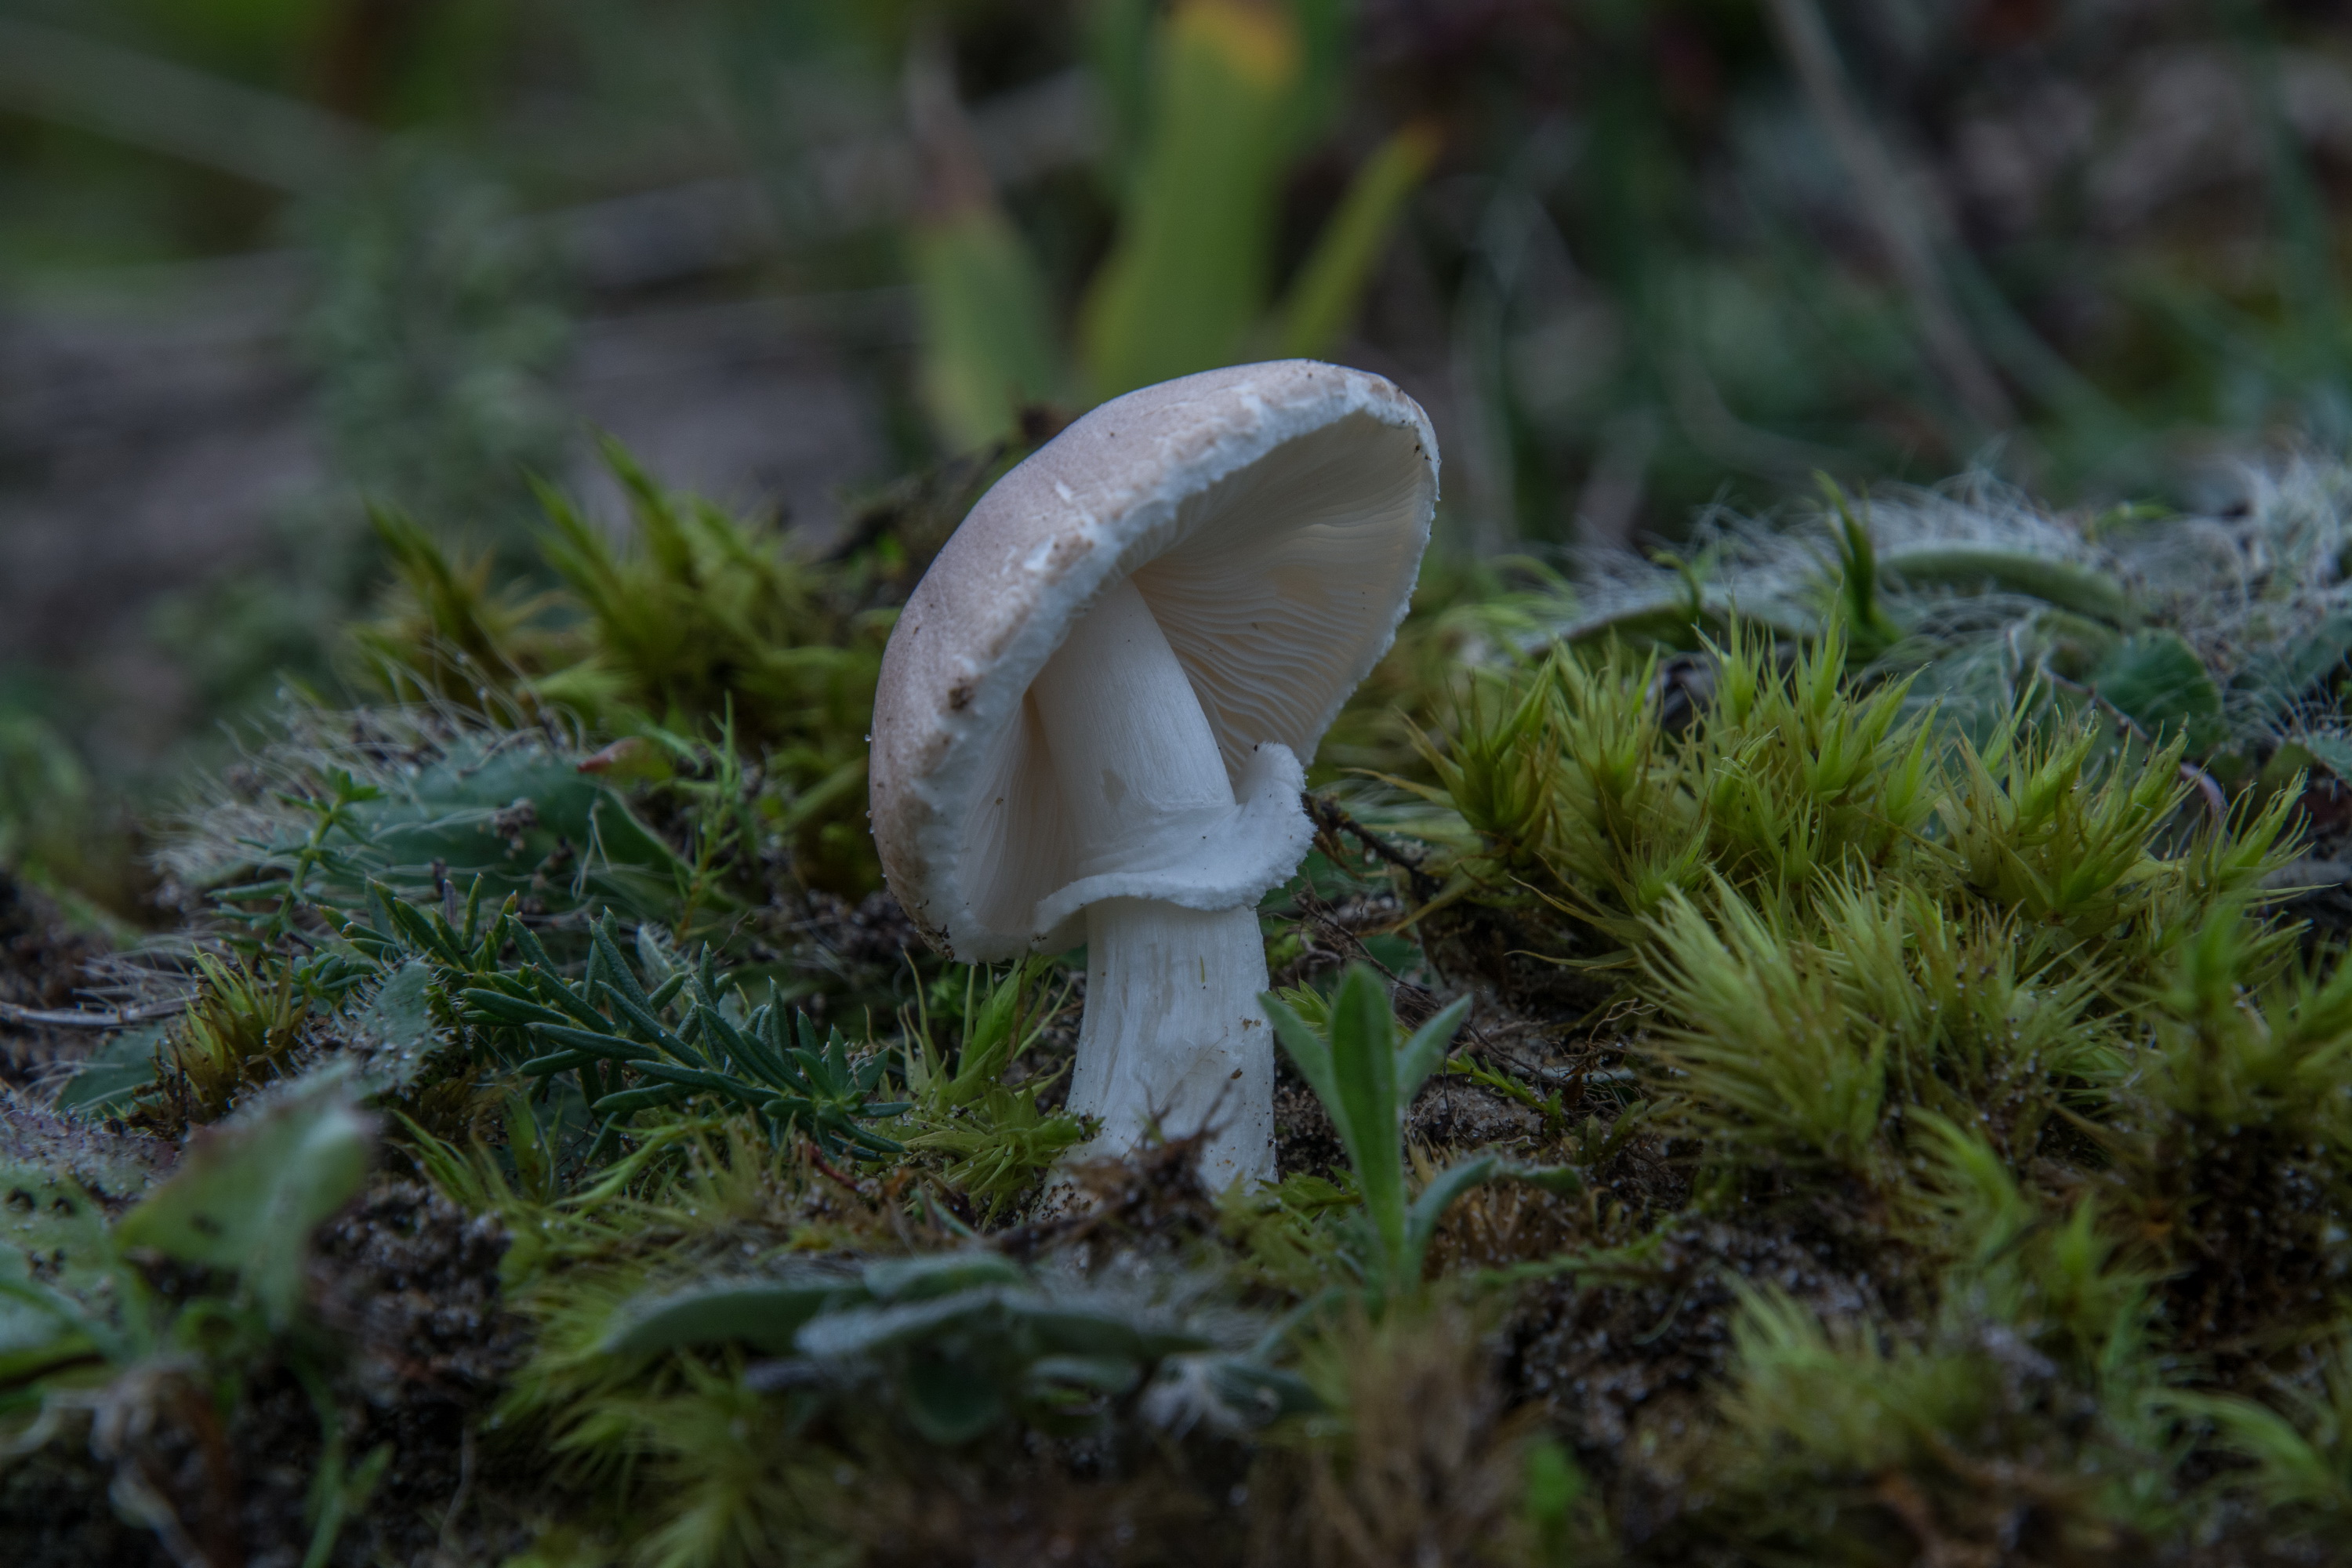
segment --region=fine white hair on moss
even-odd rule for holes
[[[489,733],[480,719],[449,703],[388,704],[337,710],[299,699],[286,703],[243,740],[232,763],[197,780],[184,805],[165,817],[163,838],[153,858],[157,869],[186,889],[201,889],[253,863],[257,847],[308,826],[310,816],[294,801],[310,796],[324,779],[341,771],[363,786],[379,788],[412,777],[445,754],[451,742],[469,732]],[[589,749],[573,730],[551,721],[548,725],[509,723],[507,744],[550,747],[584,756]]]
[[[1718,628],[1736,619],[1800,637],[1818,634],[1837,605],[1847,516],[1864,529],[1880,572],[1876,595],[1903,636],[1884,656],[1888,669],[1941,667],[1922,693],[1944,694],[1957,679],[1997,677],[2002,700],[2014,701],[2036,672],[2030,630],[2080,607],[2020,588],[2036,571],[2061,566],[2072,588],[2124,612],[2118,622],[2174,633],[2194,650],[2221,688],[2225,725],[2235,739],[2282,738],[2300,732],[2305,719],[2260,683],[2231,679],[2352,609],[2352,463],[2306,450],[2234,468],[2200,511],[2122,506],[2059,510],[1979,468],[1932,487],[1888,486],[1832,504],[1791,505],[1758,516],[1712,507],[1701,514],[1685,542],[1646,557],[1622,549],[1579,552],[1577,575],[1553,595],[1549,613],[1531,616],[1521,647],[1698,623]],[[1979,564],[1978,582],[1951,568],[1955,559]],[[1940,569],[1906,573],[1924,562]]]

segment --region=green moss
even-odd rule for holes
[[[412,595],[372,644],[422,707],[293,712],[239,793],[194,809],[172,864],[212,895],[227,949],[203,958],[134,1116],[177,1137],[314,1065],[349,1073],[390,1125],[389,1156],[505,1234],[499,1293],[530,1346],[480,1397],[484,1484],[541,1561],[666,1564],[1031,1560],[1063,1549],[1099,1563],[1472,1562],[2106,1562],[2191,1550],[2316,1552],[2344,1517],[2343,1351],[2352,1292],[2352,982],[2333,943],[2282,917],[2272,884],[2326,825],[2299,778],[2308,745],[2224,778],[2208,734],[2116,714],[2120,628],[2071,629],[2044,682],[1986,706],[1955,698],[1981,647],[1919,641],[1916,581],[1963,592],[1982,562],[1890,575],[1897,553],[1844,536],[1845,582],[1790,618],[1715,615],[1674,658],[1606,639],[1510,654],[1559,584],[1416,617],[1379,682],[1339,731],[1360,773],[1318,802],[1312,874],[1264,910],[1281,973],[1286,1179],[1255,1191],[1199,1192],[1182,1145],[1045,1180],[1087,1129],[1059,1108],[1076,976],[1050,956],[992,975],[909,953],[887,906],[835,899],[867,885],[823,835],[855,829],[856,702],[914,531],[828,564],[790,561],[742,526],[639,487],[641,554],[559,523],[562,600],[535,605],[388,523]],[[252,1420],[242,1378],[286,1344],[338,1342],[289,1293],[282,1247],[266,1286],[280,1323],[188,1341],[217,1421]],[[354,1542],[425,1525],[361,1454],[335,1461]],[[200,1250],[140,1289],[251,1300],[244,1255]],[[8,1410],[37,1411],[70,1382],[81,1341],[25,1361]],[[2005,595],[2065,587],[2006,563],[1988,580]],[[326,1409],[347,1371],[303,1359]]]

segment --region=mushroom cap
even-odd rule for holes
[[[1422,407],[1384,377],[1317,362],[1295,360],[1223,368],[1143,388],[1097,406],[1005,475],[975,505],[917,586],[896,626],[880,668],[869,771],[873,831],[890,888],[931,943],[969,963],[1075,945],[1084,903],[1106,896],[1155,897],[1204,910],[1249,902],[1292,872],[1309,834],[1297,798],[1307,760],[1343,703],[1394,639],[1427,542],[1439,484],[1436,441]],[[1134,581],[1192,684],[1242,805],[1215,865],[1174,864],[1106,878],[1077,857],[1028,688],[1083,612],[1120,579]]]

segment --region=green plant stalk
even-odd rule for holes
[[[1099,399],[1230,361],[1265,307],[1276,180],[1290,150],[1280,135],[1301,73],[1301,43],[1286,9],[1206,0],[1177,8],[1158,29],[1151,124],[1113,253],[1097,275],[1080,317],[1080,342],[1092,394]]]
[[[1282,357],[1324,358],[1334,353],[1356,320],[1365,292],[1405,206],[1435,162],[1442,147],[1441,134],[1433,123],[1413,123],[1390,135],[1358,172],[1300,269],[1279,310],[1275,342]]]
[[[1439,1066],[1469,1009],[1468,997],[1447,1005],[1401,1044],[1381,984],[1369,966],[1351,965],[1332,1002],[1328,1027],[1320,1033],[1307,1026],[1275,993],[1261,995],[1280,1043],[1328,1113],[1356,1175],[1372,1248],[1369,1282],[1383,1299],[1399,1299],[1419,1290],[1428,1247],[1447,1209],[1463,1194],[1486,1182],[1506,1177],[1563,1189],[1581,1186],[1573,1171],[1519,1167],[1494,1154],[1475,1155],[1438,1173],[1418,1195],[1407,1200],[1404,1173],[1404,1121],[1412,1098]]]

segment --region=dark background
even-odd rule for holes
[[[1353,182],[1402,131],[1429,152],[1328,353],[1396,377],[1430,407],[1445,453],[1445,542],[1485,555],[1674,538],[1700,507],[1764,510],[1828,472],[1846,481],[1927,480],[1984,464],[2065,506],[2122,499],[2224,508],[2247,460],[2292,442],[2336,451],[2352,430],[2352,363],[2339,265],[2352,155],[2352,19],[2343,5],[2223,0],[988,0],[924,5],[851,0],[0,0],[0,829],[60,800],[159,802],[159,781],[292,684],[332,693],[339,634],[383,588],[364,502],[400,507],[450,540],[528,573],[536,472],[625,525],[590,435],[610,431],[662,480],[823,539],[874,488],[972,442],[929,389],[950,360],[987,377],[1005,312],[982,289],[978,346],[952,342],[955,237],[1011,235],[1043,326],[1003,370],[1007,388],[1072,410],[1118,386],[1094,350],[1087,300],[1166,181],[1224,179],[1221,163],[1153,159],[1180,22],[1275,49],[1295,121],[1265,146],[1260,234],[1247,190],[1161,245],[1245,252],[1267,309],[1290,293]],[[1255,329],[1191,346],[1202,363],[1263,354],[1279,340]]]

